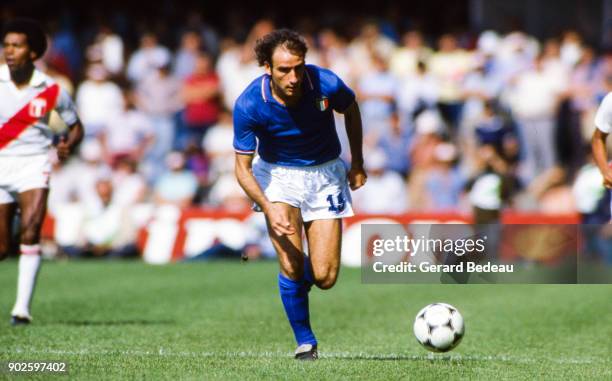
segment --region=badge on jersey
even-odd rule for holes
[[[323,112],[324,111],[326,111],[329,106],[329,100],[328,98],[323,96],[324,97],[318,98],[316,100],[318,109]]]
[[[44,116],[46,114],[47,110],[47,103],[46,99],[39,97],[34,99],[29,103],[28,112],[31,118],[40,118]]]

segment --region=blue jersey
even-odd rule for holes
[[[273,98],[270,87],[270,75],[264,75],[253,81],[240,96],[236,102],[233,115],[234,125],[234,149],[239,153],[251,154],[257,150],[262,159],[267,162],[287,166],[309,166],[322,164],[339,157],[341,149],[335,126],[333,111],[343,112],[351,105],[355,98],[353,91],[345,85],[339,77],[329,70],[312,65],[306,65],[301,98],[296,105],[289,107],[282,105]]]

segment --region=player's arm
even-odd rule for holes
[[[238,182],[245,192],[253,201],[259,205],[268,219],[271,226],[278,235],[290,235],[295,233],[295,229],[290,225],[288,216],[279,208],[273,203],[268,200],[255,178],[252,172],[252,168],[253,154],[245,154],[236,152],[235,157],[235,175]]]
[[[608,164],[606,146],[606,140],[609,134],[602,131],[598,128],[596,128],[593,134],[591,141],[592,152],[594,160],[600,171],[604,179],[604,186],[609,189],[612,189],[612,169]]]
[[[78,119],[76,122],[69,127],[68,133],[60,137],[60,141],[56,147],[58,159],[63,162],[71,155],[81,142],[83,138],[84,134],[84,130],[81,123]]]
[[[56,148],[58,159],[62,162],[66,160],[75,150],[81,142],[84,136],[84,129],[77,115],[76,107],[67,92],[61,89],[55,109],[69,128],[67,133],[61,136]]]
[[[345,126],[349,142],[351,154],[351,167],[348,174],[348,178],[349,184],[352,190],[356,190],[365,184],[367,177],[363,164],[364,164],[362,148],[363,141],[362,122],[359,107],[355,100],[351,104],[343,113],[345,120]]]

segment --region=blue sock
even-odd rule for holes
[[[313,274],[311,261],[309,256],[305,255],[304,256],[303,275],[303,279],[308,291],[310,291],[311,287],[314,283],[314,276]]]
[[[279,273],[278,277],[278,281],[281,299],[285,308],[286,314],[294,333],[298,345],[308,344],[317,345],[316,339],[310,325],[309,314],[308,288],[304,279],[296,281],[290,279]]]

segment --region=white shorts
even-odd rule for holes
[[[21,156],[0,156],[0,204],[4,204],[17,202],[17,198],[18,194],[29,190],[49,187],[49,181],[51,170],[51,165],[48,155]]]
[[[303,222],[321,219],[329,219],[349,217],[354,215],[352,207],[350,191],[348,186],[346,166],[342,160],[336,159],[317,166],[297,167],[283,166],[265,162],[260,157],[256,157],[253,162],[253,174],[270,202],[282,202],[301,209]]]

